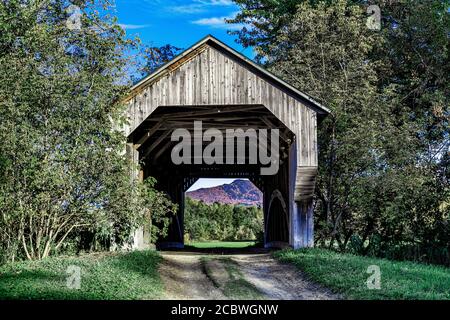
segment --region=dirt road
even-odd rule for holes
[[[164,260],[160,267],[160,271],[165,287],[165,299],[262,299],[299,300],[334,299],[340,298],[328,290],[317,285],[308,280],[292,266],[279,263],[271,257],[269,253],[225,255],[218,255],[178,252],[162,252]]]

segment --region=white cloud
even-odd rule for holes
[[[198,0],[195,2],[203,3],[208,5],[223,6],[227,6],[232,5],[234,4],[232,0]]]
[[[219,28],[223,28],[226,24],[225,20],[227,18],[226,17],[213,17],[209,18],[205,18],[192,21],[192,23],[198,25],[214,27]]]
[[[141,29],[149,27],[151,25],[145,24],[141,25],[131,24],[119,24],[119,26],[126,30],[130,30]]]
[[[178,13],[187,14],[192,14],[199,13],[207,11],[210,7],[221,6],[229,6],[234,5],[233,1],[229,0],[193,0],[190,4],[177,5],[169,7],[170,10]]]
[[[192,4],[188,5],[184,5],[169,7],[169,10],[177,13],[186,14],[190,14],[201,13],[205,11],[206,10],[205,7],[197,4]]]
[[[224,21],[227,19],[231,19],[235,17],[237,13],[234,13],[228,16],[204,18],[192,21],[190,22],[193,24],[215,28],[226,29],[240,29],[242,26],[238,24],[229,24]]]

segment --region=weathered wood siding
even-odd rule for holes
[[[263,105],[267,108],[297,136],[297,159],[299,167],[317,167],[317,115],[315,111],[307,107],[300,102],[248,69],[231,56],[208,45],[204,45],[193,52],[176,66],[172,66],[165,74],[133,94],[132,98],[128,101],[130,126],[127,133],[132,133],[158,106],[203,105]]]

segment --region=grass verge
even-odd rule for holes
[[[162,259],[156,251],[149,250],[147,251],[138,251],[127,253],[102,253],[92,254],[76,257],[53,257],[40,261],[26,261],[9,264],[0,267],[0,299],[68,299],[74,300],[119,299],[151,299],[158,298],[163,290],[163,286],[158,273],[158,264]],[[80,288],[76,289],[72,284],[72,289],[67,286],[67,282],[71,275],[75,275],[74,270],[80,267]]]
[[[198,241],[200,242],[191,242],[186,246],[201,249],[205,249],[224,248],[228,248],[235,249],[253,247],[258,243],[255,241],[203,241],[205,242]]]
[[[315,248],[296,250],[288,249],[275,252],[273,256],[283,263],[292,263],[312,280],[342,294],[347,298],[352,299],[406,299],[419,300],[450,299],[450,269],[445,267],[428,265],[409,262],[402,262],[358,256],[350,254],[342,254],[328,250]],[[367,285],[368,278],[374,273],[368,273],[368,268],[373,265],[379,266],[381,273],[380,289],[369,289]]]

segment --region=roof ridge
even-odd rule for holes
[[[272,80],[283,86],[296,94],[304,101],[313,106],[319,113],[326,114],[330,113],[330,110],[318,102],[308,95],[302,92],[278,77],[255,62],[237,51],[210,34],[209,34],[204,37],[178,55],[170,61],[163,65],[147,76],[135,83],[130,90],[130,96],[136,91],[158,77],[172,65],[188,55],[193,53],[204,45],[211,41],[239,59],[243,61]]]

